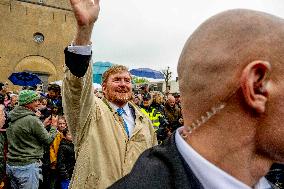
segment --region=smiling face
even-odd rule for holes
[[[35,112],[38,110],[40,103],[40,101],[38,100],[34,100],[34,101],[28,104],[24,105],[25,107]]]
[[[132,93],[131,77],[128,71],[123,71],[109,75],[107,80],[104,82],[102,86],[104,95],[106,99],[115,104],[118,106],[122,106],[126,103],[131,99]]]

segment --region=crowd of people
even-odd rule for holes
[[[71,132],[72,127],[68,128],[64,112],[61,93],[61,87],[57,84],[49,84],[45,94],[40,87],[25,86],[20,91],[8,91],[8,86],[0,82],[0,102],[3,114],[1,136],[1,167],[0,165],[1,183],[7,188],[17,188],[21,186],[25,188],[56,189],[63,189],[68,188],[72,175],[75,164],[75,152]],[[139,151],[132,162],[134,163],[138,156],[146,149],[157,144],[162,142],[173,133],[175,129],[183,125],[180,106],[180,98],[179,94],[165,95],[157,91],[149,91],[149,84],[142,84],[138,90],[129,89],[129,97],[126,101],[130,108],[128,113],[145,118],[146,124],[142,121],[141,126],[136,122],[134,127],[143,127],[148,126],[146,133],[140,131],[140,134],[144,133],[147,138],[149,130],[151,138],[149,146],[142,147]],[[99,93],[97,89],[92,88],[93,94],[100,100],[104,101],[111,106],[115,106],[116,100],[112,99],[117,97],[106,90]],[[119,69],[128,70],[123,66],[114,66],[105,73],[104,77],[110,77]],[[128,127],[128,133],[126,133],[128,140],[132,137],[134,128]],[[124,175],[129,172],[132,167],[130,165],[125,171]],[[126,122],[122,122],[130,125],[132,121],[125,118]],[[108,185],[114,182],[117,178],[109,181]],[[110,166],[108,174],[114,171]],[[106,139],[101,139],[101,142],[106,142]],[[28,178],[30,174],[30,178],[27,180],[20,177]],[[105,82],[109,78],[103,78]],[[132,157],[135,151],[130,153]],[[144,138],[139,137],[138,141]],[[24,172],[19,171],[19,167]],[[107,102],[108,99],[112,101]]]
[[[136,94],[134,92],[133,101],[141,110],[151,120],[157,135],[158,143],[161,143],[175,131],[179,127],[183,125],[183,120],[181,112],[180,99],[180,94],[176,93],[165,95],[166,93],[155,91],[149,91],[149,84],[145,84],[140,86],[140,92]]]
[[[7,92],[4,83],[0,84],[0,188],[25,189],[75,189],[108,188],[113,189],[132,188],[143,189],[148,188],[163,189],[167,188],[218,189],[260,189],[283,188],[284,141],[283,136],[283,79],[284,23],[283,19],[261,12],[249,10],[230,10],[214,16],[203,23],[190,37],[186,43],[179,59],[178,69],[180,94],[165,95],[156,91],[149,91],[148,85],[142,85],[137,93],[133,91],[131,80],[131,75],[124,65],[114,65],[104,72],[102,79],[102,94],[93,89],[92,80],[93,71],[91,64],[92,50],[91,35],[100,10],[99,0],[70,0],[77,23],[77,32],[71,44],[64,50],[65,56],[64,77],[62,87],[50,83],[47,93],[28,87],[16,92]]]
[[[39,90],[35,87],[24,87],[19,91],[7,91],[7,86],[0,82],[1,125],[0,166],[0,183],[2,188],[68,188],[75,162],[74,144],[72,142],[72,138],[63,112],[61,92],[61,87],[56,84],[49,84],[47,94]],[[25,171],[19,171],[18,166]]]

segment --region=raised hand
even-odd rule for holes
[[[98,18],[100,8],[99,5],[99,0],[70,0],[71,5],[76,19],[77,21],[77,33],[73,42],[74,45],[87,45],[91,43],[90,40],[94,23]]]
[[[70,0],[71,5],[74,12],[74,14],[76,18],[78,26],[88,26],[93,24],[98,18],[100,8],[99,5],[99,0]]]
[[[58,124],[58,115],[52,115],[51,118],[51,125],[56,126],[57,128]]]
[[[45,118],[45,121],[44,119],[43,124],[45,127],[51,124],[51,114],[49,117]]]

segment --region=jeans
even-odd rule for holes
[[[6,171],[8,176],[10,180],[11,186],[12,189],[38,189],[39,185],[39,181],[42,180],[42,175],[41,164],[40,162],[36,162],[36,163],[29,164],[24,166],[11,166],[7,164]]]

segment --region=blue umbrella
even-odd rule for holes
[[[42,83],[42,82],[37,75],[32,73],[26,72],[15,72],[10,75],[8,79],[15,85],[24,86],[36,86],[38,84]]]
[[[134,69],[130,70],[130,73],[133,75],[140,77],[150,78],[157,79],[164,79],[164,75],[159,71],[153,70],[149,68],[137,68],[139,69]]]

